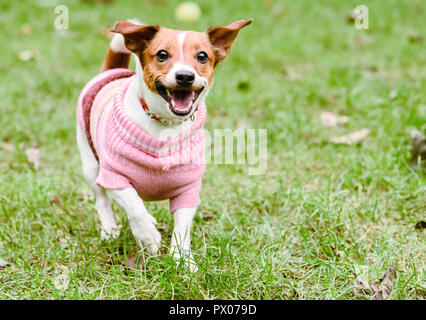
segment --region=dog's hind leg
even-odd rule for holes
[[[77,123],[77,128],[76,133],[77,143],[80,153],[83,171],[83,175],[88,184],[95,194],[95,207],[98,213],[101,223],[102,230],[101,231],[101,239],[116,238],[119,234],[120,227],[115,222],[110,200],[108,198],[104,189],[100,187],[95,183],[99,169],[99,165],[91,149],[84,133]]]

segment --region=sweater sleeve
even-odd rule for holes
[[[101,187],[108,189],[122,189],[127,188],[132,186],[128,179],[115,171],[115,170],[106,168],[101,164],[99,169],[99,173],[95,183]]]
[[[170,209],[171,213],[173,213],[179,209],[184,208],[190,208],[197,207],[200,203],[200,199],[199,194],[201,187],[201,178],[197,182],[195,186],[170,199]]]

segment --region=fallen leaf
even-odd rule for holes
[[[366,295],[369,296],[373,296],[378,292],[379,288],[376,284],[372,284],[358,277],[357,277],[354,282],[355,289],[355,294],[358,296],[362,296]]]
[[[132,254],[128,256],[127,257],[127,266],[132,269],[141,269],[147,261],[144,257],[137,254]]]
[[[418,221],[415,225],[415,229],[419,229],[421,230],[426,228],[426,221]]]
[[[419,34],[410,34],[409,36],[408,34],[408,39],[410,43],[418,43],[423,42],[423,36]]]
[[[59,206],[62,206],[62,200],[58,198],[55,198],[48,201],[51,203],[53,203]]]
[[[304,189],[307,190],[311,190],[315,189],[316,185],[313,183],[308,183],[304,185]]]
[[[375,72],[376,74],[379,70],[380,69],[375,66],[367,66],[363,68],[363,74],[367,77],[372,77]]]
[[[30,25],[26,24],[25,24],[21,26],[20,30],[21,34],[26,35],[30,35],[32,33],[32,29]]]
[[[389,99],[394,100],[396,97],[397,99],[398,93],[398,91],[396,90],[392,90],[389,94]]]
[[[158,231],[162,232],[166,232],[166,233],[170,231],[169,228],[170,230],[170,226],[168,224],[160,223],[156,225]]]
[[[364,46],[365,42],[363,38],[358,36],[356,38],[355,36],[354,45],[359,48],[363,46]]]
[[[69,238],[60,238],[59,240],[58,238],[58,243],[61,248],[63,248],[67,246],[68,246],[69,242],[70,242]]]
[[[129,254],[131,255],[127,255],[127,257],[126,261],[120,260],[118,260],[118,262],[127,268],[132,269],[142,269],[143,266],[147,263],[148,259],[146,259],[138,254]]]
[[[366,46],[375,42],[374,38],[372,36],[365,33],[361,34],[358,34],[354,39],[354,46],[358,48],[361,48]],[[378,68],[373,66],[373,70],[375,67],[376,69]],[[364,71],[366,68],[367,67],[364,67]],[[371,69],[370,71],[372,71]]]
[[[34,52],[30,50],[27,50],[19,52],[18,56],[19,60],[24,61],[28,61],[34,58],[35,56]]]
[[[210,220],[214,219],[214,215],[208,212],[203,212],[203,214],[202,215],[204,220]]]
[[[327,127],[333,127],[339,124],[343,124],[348,122],[349,121],[349,117],[347,116],[340,116],[328,111],[323,111],[320,116],[322,124]]]
[[[56,274],[56,275],[53,279],[53,283],[56,289],[62,291],[66,290],[68,288],[70,280],[69,277],[69,272],[68,268],[64,266],[60,266],[57,271]]]
[[[353,11],[348,14],[347,13],[346,19],[347,23],[354,23],[357,18],[360,14],[360,13],[355,10]]]
[[[420,161],[423,162],[423,167],[426,168],[426,156],[426,138],[424,134],[418,130],[414,129],[410,131],[410,133],[412,142],[411,149],[412,157],[411,164],[413,167],[417,166],[418,159],[420,156]]]
[[[283,68],[284,73],[285,73],[290,80],[295,81],[293,80],[298,80],[302,78],[301,74],[297,73],[293,68],[287,66]]]
[[[355,264],[353,265],[355,273],[356,274],[358,278],[368,278],[368,273],[369,267],[366,265]]]
[[[4,270],[7,267],[13,265],[10,262],[2,258],[0,258],[0,270]]]
[[[369,129],[365,128],[362,129],[354,132],[344,136],[336,137],[330,139],[331,142],[337,144],[343,144],[350,145],[359,143],[363,140],[369,135],[370,131]]]
[[[0,148],[4,149],[4,150],[9,152],[13,152],[15,148],[14,145],[10,144],[11,143],[1,142],[0,144]]]
[[[388,269],[380,279],[380,283],[379,290],[380,290],[377,297],[379,300],[384,299],[382,300],[388,299],[392,290],[393,280],[393,279],[396,275],[396,263],[394,266]]]
[[[270,7],[271,9],[274,3],[272,0],[264,0],[264,5],[265,7],[270,9]]]
[[[380,279],[380,284],[378,285],[367,281],[360,278],[361,277],[356,277],[354,284],[354,290],[356,295],[363,297],[366,295],[371,297],[375,300],[385,300],[389,298],[392,288],[393,283],[393,279],[396,274],[396,263],[394,266],[388,269]]]
[[[131,255],[127,256],[127,267],[130,268],[134,269],[136,265],[137,261],[137,255]]]
[[[285,8],[284,6],[280,4],[276,4],[272,9],[273,15],[275,18],[279,18],[283,16],[284,16],[285,12]]]
[[[27,157],[28,162],[32,164],[35,170],[38,170],[40,166],[40,150],[37,148],[29,148],[25,150],[25,153]]]

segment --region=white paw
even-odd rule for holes
[[[118,238],[118,237],[120,234],[121,225],[117,226],[115,226],[104,228],[106,227],[101,227],[101,240],[112,240]]]
[[[147,248],[148,252],[154,255],[158,254],[160,248],[161,242],[161,235],[156,228],[155,225],[157,222],[155,218],[149,214],[145,214],[147,215],[130,220],[130,226],[133,234],[138,244],[142,248]]]
[[[182,264],[187,268],[191,271],[190,272],[194,273],[198,271],[198,267],[191,253],[190,252],[176,246],[172,246],[170,249],[170,253],[174,259],[177,264]]]

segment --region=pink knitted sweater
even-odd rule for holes
[[[200,204],[199,192],[201,188],[202,176],[205,170],[204,139],[202,130],[206,115],[206,108],[204,103],[200,105],[193,123],[190,129],[176,137],[159,140],[151,136],[126,115],[123,105],[124,95],[134,77],[134,73],[126,69],[112,69],[99,74],[86,85],[80,95],[78,104],[77,117],[80,127],[85,132],[92,150],[99,162],[100,168],[96,183],[103,188],[118,189],[133,187],[144,201],[169,200],[171,213],[181,208],[195,207]]]

